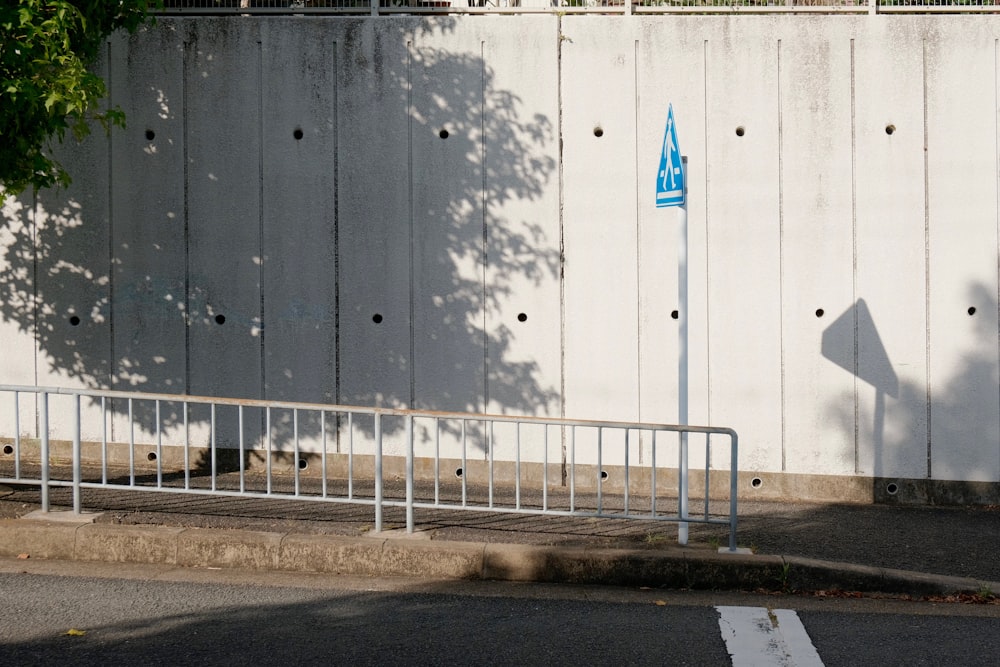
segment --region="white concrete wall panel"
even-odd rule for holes
[[[351,119],[337,124],[337,221],[339,308],[339,401],[346,404],[409,408],[411,401],[411,330],[409,168],[408,71],[407,34],[413,23],[401,21],[358,21],[347,22],[342,31],[332,30],[337,56],[337,119]]]
[[[928,31],[924,44],[927,85],[927,150],[929,278],[931,478],[994,482],[1000,478],[1000,407],[997,348],[997,44],[1000,31],[995,23],[967,19],[951,23],[947,39],[939,31]]]
[[[561,28],[561,92],[563,160],[564,316],[565,415],[572,418],[635,420],[639,417],[639,341],[637,193],[642,185],[636,182],[636,53],[632,27],[628,22],[592,22],[583,17],[565,17]],[[598,454],[595,432],[588,430],[577,434],[575,462],[595,464]]]
[[[561,345],[559,188],[558,94],[557,21],[553,16],[522,17],[513,31],[489,31],[483,38],[484,77],[483,82],[483,167],[486,208],[485,325],[487,367],[486,408],[489,412],[559,417],[562,408],[560,353]],[[497,432],[494,454],[512,460],[519,440],[523,461],[543,461],[544,435],[541,429],[522,429],[520,435],[508,428]],[[558,451],[558,443],[550,439],[550,461]],[[525,49],[525,44],[537,44],[537,48]]]
[[[0,357],[0,378],[7,384],[36,385],[36,333],[34,307],[35,292],[31,264],[35,252],[33,238],[34,200],[30,193],[17,197],[7,197],[3,203],[0,221],[0,313],[0,341],[3,341],[4,352]],[[13,394],[4,394],[0,399],[0,433],[11,438],[16,434],[31,437],[36,435],[35,396],[22,395],[15,399]]]
[[[60,159],[73,166],[73,181],[68,187],[39,191],[36,197],[35,221],[35,285],[37,329],[36,341],[38,384],[44,386],[109,389],[111,384],[111,264],[109,244],[109,190],[107,186],[109,163],[108,140],[99,127],[94,141],[80,144],[71,139],[60,147]],[[53,439],[73,440],[75,400],[52,397],[52,404],[60,403],[66,409],[51,409],[49,414],[50,434]],[[83,398],[80,402],[82,437],[86,440],[100,440],[102,436],[101,402]]]
[[[261,81],[262,67],[259,22],[251,29],[226,20],[205,19],[191,22],[185,54],[185,82],[186,120],[189,328],[189,387],[192,394],[262,398],[261,301],[262,241],[262,165]],[[235,408],[227,408],[216,415],[221,444],[233,444],[237,437]],[[199,409],[198,420],[206,418]]]
[[[182,23],[171,22],[138,33],[130,38],[112,41],[109,82],[111,100],[126,113],[127,129],[111,132],[111,251],[113,266],[111,316],[114,386],[115,390],[179,393],[187,392],[186,298],[187,250],[185,231],[184,32]],[[112,437],[120,441],[128,440],[127,405],[117,401]],[[139,422],[136,437],[154,432],[153,411],[138,409]],[[168,422],[179,429],[183,422],[183,415],[173,412]]]
[[[773,23],[728,20],[706,43],[707,170],[706,191],[707,208],[709,373],[711,388],[710,423],[729,424],[740,433],[740,467],[747,470],[774,471],[781,470],[781,282],[779,182],[778,34]]]
[[[485,409],[486,365],[484,247],[484,92],[482,83],[486,73],[482,37],[476,29],[448,30],[442,23],[413,36],[409,50],[410,97],[409,118],[412,196],[411,211],[413,230],[413,406],[417,408],[481,412]]]
[[[856,329],[858,355],[831,360],[845,373],[856,377],[856,407],[845,400],[836,406],[837,422],[850,427],[857,409],[858,474],[884,477],[920,478],[927,474],[926,338],[925,283],[925,232],[922,30],[915,21],[875,22],[869,30],[859,31],[855,43],[855,122],[854,126],[856,202],[856,304],[846,315],[845,323]]]
[[[850,102],[852,86],[852,23],[837,23],[818,15],[784,23],[778,32],[780,177],[782,226],[782,354],[784,374],[783,420],[784,466],[785,471],[853,475],[855,468],[855,438],[853,420],[837,422],[838,406],[853,404],[854,382],[852,377],[820,356],[823,332],[832,321],[853,305],[853,252],[852,111]],[[853,355],[853,335],[843,335],[828,343],[839,355]]]
[[[264,393],[265,398],[330,404],[336,402],[336,266],[337,54],[335,36],[320,23],[291,20],[264,23],[261,36],[262,238],[263,255],[260,259],[263,297]],[[299,415],[300,446],[315,451],[322,446],[323,427],[318,414]]]

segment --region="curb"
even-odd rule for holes
[[[97,524],[88,519],[52,521],[21,518],[0,520],[0,556],[170,565],[200,568],[214,567],[384,577],[401,577],[611,585],[688,589],[792,591],[836,590],[909,595],[945,595],[989,589],[1000,590],[999,583],[795,557],[719,553],[712,551],[673,547],[655,551],[421,540],[383,536],[359,537],[198,528]]]

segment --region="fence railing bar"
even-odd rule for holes
[[[441,482],[440,472],[440,419],[434,419],[435,441],[434,470],[434,493],[435,503],[440,502],[440,480]]]
[[[376,413],[374,418],[375,458],[374,484],[375,488],[375,532],[378,533],[382,531],[383,521],[383,453],[381,413]]]
[[[135,433],[134,406],[134,401],[130,396],[127,402],[128,410],[129,432],[128,460],[129,466],[129,474],[130,486],[135,486]]]
[[[409,416],[406,420],[406,442],[407,440],[406,452],[406,532],[411,535],[414,530],[414,478],[414,428],[413,417]]]
[[[182,401],[184,433],[184,451],[183,456],[184,460],[185,474],[184,489],[190,489],[191,485],[190,444],[189,404],[185,401]]]
[[[461,477],[462,507],[467,507],[467,481],[468,477],[467,456],[467,421],[463,419],[461,423],[462,459],[462,473]]]
[[[515,457],[515,499],[517,508],[521,508],[521,423],[515,425],[516,430],[515,437],[515,444],[516,448]]]
[[[630,473],[630,467],[629,463],[630,457],[631,433],[631,429],[625,429],[624,472],[624,513],[627,517],[629,513]]]
[[[299,412],[297,408],[293,410],[293,465],[294,487],[294,496],[300,496],[300,474],[302,461],[300,452],[299,429]]]
[[[602,450],[603,446],[603,428],[598,426],[597,433],[597,510],[599,514],[603,508],[603,485],[605,474],[603,467],[603,454]]]
[[[44,512],[49,512],[50,508],[49,502],[50,466],[50,457],[48,401],[48,394],[44,392],[39,396],[39,426],[41,441],[40,445],[41,449],[40,454],[41,462],[41,510]]]
[[[244,406],[238,406],[238,423],[239,445],[239,487],[241,492],[245,492],[245,468],[244,464],[245,456],[245,442],[244,419]]]
[[[348,412],[348,495],[348,499],[353,499],[354,495],[353,491],[354,471],[354,439],[353,416],[353,412]]]
[[[575,463],[576,453],[576,426],[571,426],[570,453],[570,498],[569,505],[570,511],[575,511],[575,485],[576,467]]]
[[[543,510],[548,510],[548,464],[549,442],[549,428],[543,425],[543,460],[542,483],[542,500]]]
[[[322,472],[322,496],[327,497],[328,489],[327,448],[327,413],[324,411],[320,413],[321,429],[321,460]]]
[[[72,447],[73,487],[73,513],[79,516],[82,512],[82,501],[80,485],[82,481],[81,424],[81,396],[76,394],[73,398],[73,443]]]
[[[162,432],[161,409],[161,404],[160,400],[155,400],[155,407],[156,435],[156,465],[157,487],[161,487],[163,483],[162,456]]]
[[[266,456],[265,463],[266,485],[266,491],[268,495],[272,494],[272,471],[273,445],[272,434],[271,409],[267,407],[265,417],[266,439]]]
[[[657,442],[657,431],[652,431],[651,456],[651,470],[650,515],[656,516],[657,482],[656,464]]]
[[[107,484],[108,480],[108,431],[107,427],[109,416],[107,412],[107,401],[106,397],[101,397],[101,455],[102,483]]]
[[[486,446],[488,453],[488,476],[489,480],[488,495],[489,507],[493,507],[494,503],[494,460],[495,438],[494,426],[495,422],[490,421],[488,429],[484,429],[487,435]]]
[[[210,407],[210,469],[211,489],[215,492],[217,484],[217,432],[216,409],[216,404],[212,403]]]
[[[15,428],[14,443],[15,471],[14,478],[18,481],[21,477],[21,439],[20,416],[20,403],[19,399],[20,395],[19,391],[13,391],[14,417],[14,424]]]

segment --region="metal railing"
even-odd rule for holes
[[[382,531],[384,508],[405,508],[407,533],[414,530],[416,510],[447,510],[677,522],[684,544],[687,523],[728,525],[730,551],[736,550],[738,436],[731,428],[474,414],[28,386],[0,385],[0,483],[39,486],[42,510],[50,511],[49,488],[71,487],[74,513],[82,513],[82,489],[95,489],[345,503],[372,506],[376,531]],[[688,435],[704,434],[705,448],[697,471],[664,463],[688,461]],[[725,465],[713,461],[712,436],[727,438],[729,449],[715,452]],[[704,501],[700,511],[690,511],[690,499],[697,482],[703,482],[693,498]],[[710,511],[710,494],[725,504],[728,513]]]
[[[162,14],[365,14],[376,15],[436,13],[531,13],[540,12],[621,14],[644,13],[871,13],[1000,12],[1000,0],[166,0]]]

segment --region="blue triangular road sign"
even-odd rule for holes
[[[668,108],[668,114],[661,155],[659,163],[656,191],[656,207],[663,207],[682,206],[685,202],[685,175],[677,139],[676,128],[671,104]]]

